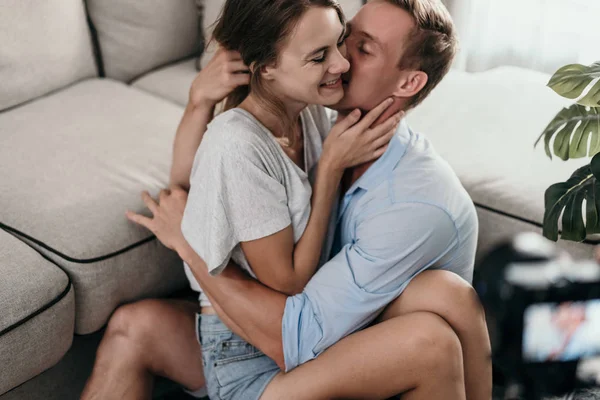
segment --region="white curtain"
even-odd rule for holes
[[[469,71],[482,71],[502,65],[512,65],[552,73],[565,64],[577,63],[590,64],[600,59],[600,0],[444,0],[453,16],[458,29],[461,41],[461,50],[454,67]]]

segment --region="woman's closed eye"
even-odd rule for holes
[[[327,52],[325,51],[323,51],[322,55],[319,57],[311,60],[312,63],[318,64],[322,63],[326,60]]]
[[[321,53],[320,57],[315,58],[310,61],[314,63],[319,64],[325,62],[327,58],[328,52],[327,48]],[[338,48],[342,48],[346,43],[346,41],[350,35],[351,31],[348,28],[344,33],[337,45]]]

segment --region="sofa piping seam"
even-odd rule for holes
[[[85,264],[89,264],[106,260],[125,253],[133,249],[156,239],[154,235],[116,251],[102,256],[88,259],[78,259],[68,256],[53,248],[43,242],[24,233],[1,222],[0,223],[0,229],[10,232],[30,241],[67,261],[75,263]],[[53,264],[57,265],[54,261]],[[38,250],[34,248],[34,250]]]
[[[72,287],[72,283],[70,275],[61,267],[53,261],[48,257],[37,250],[28,244],[21,241],[21,242],[29,247],[45,259],[62,271],[67,277],[67,284],[65,288],[59,295],[49,302],[45,304],[37,310],[28,315],[20,320],[0,331],[0,337],[6,334],[24,324],[30,320],[34,318],[58,303],[63,300],[70,291]]]

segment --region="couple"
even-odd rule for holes
[[[372,0],[347,24],[336,0],[228,0],[213,37],[223,47],[195,80],[175,141],[170,190],[162,191],[157,202],[144,192],[143,198],[153,215],[152,219],[128,212],[128,218],[152,230],[161,242],[181,255],[192,287],[201,292],[200,306],[183,301],[147,300],[120,307],[111,318],[82,398],[151,398],[153,376],[165,376],[194,391],[206,386],[211,399],[287,399],[388,398],[402,393],[402,399],[491,399],[491,362],[489,341],[482,308],[471,286],[478,223],[474,206],[452,171],[425,138],[411,131],[401,119],[402,112],[418,105],[448,72],[457,45],[450,16],[438,0]],[[211,120],[215,105],[227,96],[227,111]],[[338,110],[336,124],[322,106]]]

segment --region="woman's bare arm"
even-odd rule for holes
[[[316,270],[327,230],[332,207],[334,202],[343,171],[323,162],[318,165],[317,177],[313,188],[312,211],[304,233],[296,245],[294,243],[294,234],[292,226],[270,236],[252,241],[241,243],[241,247],[257,278],[266,285],[278,291],[288,295],[293,295],[301,292]]]
[[[220,48],[205,68],[196,77],[190,90],[189,101],[176,133],[173,149],[173,156],[170,174],[170,186],[177,186],[189,191],[190,183],[190,176],[195,155],[208,125],[212,119],[216,105],[232,92],[235,88],[241,85],[247,85],[249,81],[248,69],[244,64],[238,52],[224,50]]]
[[[184,114],[177,130],[173,146],[172,164],[170,174],[170,186],[178,186],[183,188],[188,191],[190,187],[190,176],[193,163],[196,152],[202,140],[208,124],[211,120],[214,112],[214,107],[203,103],[199,106],[194,106],[190,101],[185,109]]]

